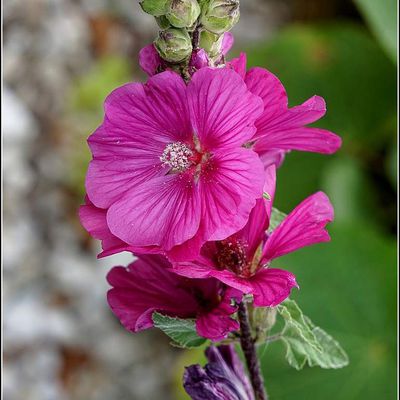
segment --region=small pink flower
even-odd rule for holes
[[[256,120],[257,131],[253,138],[255,142],[253,148],[260,156],[266,166],[273,164],[279,166],[285,153],[291,150],[299,150],[327,154],[331,154],[337,151],[341,145],[341,138],[333,133],[323,129],[305,126],[322,118],[326,112],[326,107],[324,99],[318,96],[313,96],[301,105],[289,108],[287,95],[284,87],[277,77],[265,69],[256,67],[246,71],[246,56],[243,52],[239,58],[233,59],[227,66],[233,68],[244,80],[249,90],[263,99],[264,107],[264,113]]]
[[[239,328],[238,322],[231,317],[237,309],[231,305],[232,299],[240,300],[241,295],[238,291],[228,288],[217,280],[213,279],[190,280],[177,275],[170,271],[171,266],[164,257],[156,255],[144,255],[127,267],[115,267],[109,272],[107,279],[112,287],[109,291],[107,297],[109,305],[126,329],[136,332],[153,327],[152,314],[156,311],[169,316],[184,318],[196,318],[196,328],[199,335],[215,341],[224,339],[228,333]]]
[[[271,196],[271,201],[259,200],[253,210],[246,226],[240,231],[225,240],[206,243],[201,250],[201,254],[194,262],[183,262],[173,263],[173,268],[176,273],[192,278],[206,278],[213,277],[218,279],[226,284],[243,292],[254,296],[254,305],[259,306],[275,306],[288,297],[292,288],[297,286],[295,276],[287,271],[270,268],[270,262],[274,259],[303,247],[316,243],[331,240],[324,226],[333,220],[333,209],[325,193],[319,192],[309,197],[293,210],[275,230],[269,235],[265,233],[268,228],[271,211],[272,200],[275,192],[275,166],[270,166],[266,171],[266,181],[264,190]]]
[[[130,246],[137,247],[156,246],[176,260],[197,255],[202,244],[209,240],[221,240],[240,230],[246,223],[257,198],[262,197],[263,177],[263,165],[255,152],[242,146],[255,134],[254,122],[261,113],[263,108],[261,99],[248,91],[242,79],[233,70],[203,68],[195,74],[187,86],[178,74],[168,71],[152,76],[146,84],[133,83],[122,86],[110,94],[105,102],[105,115],[103,124],[90,136],[88,142],[93,155],[86,178],[86,188],[89,199],[95,207],[105,210],[107,224],[111,234]]]
[[[139,64],[141,68],[144,72],[150,76],[152,76],[159,72],[159,68],[160,68],[163,62],[158,53],[154,45],[155,44],[151,44],[146,46],[140,50],[139,55]]]

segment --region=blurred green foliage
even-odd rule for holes
[[[365,17],[369,25],[376,36],[380,43],[395,62],[397,61],[397,0],[354,0],[361,12]]]

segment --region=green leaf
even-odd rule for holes
[[[183,319],[166,316],[156,312],[154,312],[152,316],[154,326],[160,329],[175,342],[171,344],[179,347],[190,348],[197,347],[205,343],[206,339],[199,336],[197,334],[195,326],[195,321],[191,319]]]
[[[307,362],[310,367],[316,366],[327,369],[333,368],[334,369],[345,367],[349,362],[347,355],[338,342],[329,335],[322,329],[314,325],[309,318],[304,315],[297,304],[294,300],[286,300],[278,307],[278,311],[285,321],[285,326],[282,332],[282,340],[286,347],[286,359],[293,368],[302,369]]]
[[[314,325],[308,317],[304,316],[297,304],[292,300],[287,300],[278,307],[279,312],[285,320],[285,326],[282,333],[282,340],[286,347],[286,359],[291,366],[299,370],[303,368],[307,362],[310,367],[317,366],[326,369],[337,369],[348,365],[349,361],[347,355],[338,342],[322,329]]]
[[[297,304],[294,300],[287,299],[282,303],[278,307],[278,311],[280,315],[284,318],[285,322],[285,326],[282,333],[284,336],[291,337],[295,337],[299,340],[308,344],[313,348],[319,351],[323,350],[319,343],[310,326],[307,322],[306,318]]]
[[[396,62],[397,48],[397,0],[354,0],[356,4],[367,21],[368,24],[382,46],[392,58]]]
[[[284,220],[287,215],[287,214],[284,213],[273,207],[272,210],[269,227],[268,229],[268,233],[270,233],[277,228],[278,225]]]

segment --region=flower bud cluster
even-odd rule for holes
[[[172,69],[188,67],[193,54],[201,49],[205,51],[210,65],[219,64],[222,58],[224,34],[230,30],[238,21],[240,16],[239,5],[239,0],[142,0],[140,4],[143,10],[147,13],[154,16],[161,30],[154,43],[156,49],[159,55]]]

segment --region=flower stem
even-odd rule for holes
[[[248,313],[246,305],[243,301],[238,304],[238,317],[241,333],[240,342],[245,358],[256,400],[269,400],[264,385],[263,378],[261,373],[259,361],[257,357],[255,342],[252,337],[251,332]]]

